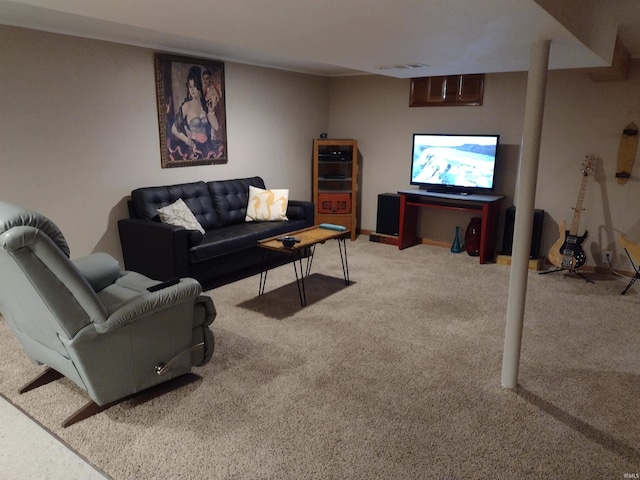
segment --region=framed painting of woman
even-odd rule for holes
[[[224,63],[216,61],[164,54],[155,54],[155,70],[162,168],[217,164],[227,163],[227,146],[224,73]]]

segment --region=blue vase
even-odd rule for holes
[[[463,250],[462,246],[461,246],[459,237],[460,227],[456,225],[455,230],[455,235],[451,248],[451,252],[454,253],[461,253]]]

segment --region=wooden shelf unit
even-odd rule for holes
[[[358,149],[356,140],[315,139],[313,145],[313,168],[312,199],[314,203],[316,225],[323,223],[341,224],[351,231],[351,240],[355,240],[357,235],[358,165]]]

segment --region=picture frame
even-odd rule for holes
[[[167,168],[219,164],[228,163],[227,152],[226,114],[224,68],[224,62],[174,55],[158,53],[155,56],[155,74],[162,168]]]

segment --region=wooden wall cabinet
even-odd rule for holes
[[[342,225],[351,231],[351,239],[356,240],[358,191],[358,149],[356,140],[315,139],[313,145],[313,174],[312,197],[314,203],[316,224],[329,223]]]
[[[408,106],[412,107],[435,106],[477,106],[482,105],[483,100],[484,82],[484,74],[472,74],[468,75],[454,75],[446,76],[411,78],[410,101]]]

